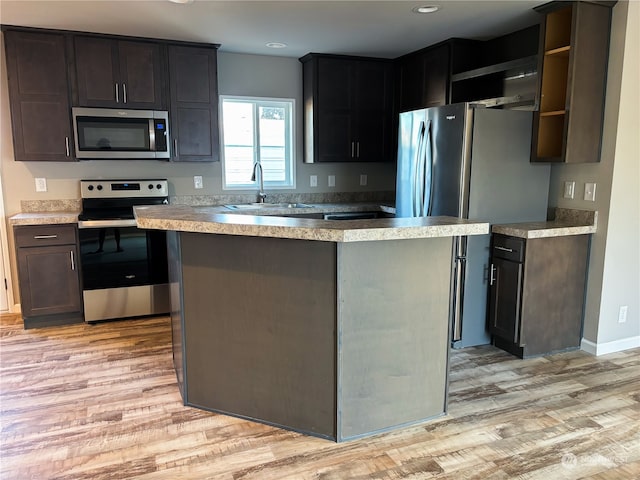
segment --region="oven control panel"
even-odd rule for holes
[[[81,198],[121,198],[144,197],[168,197],[168,181],[165,179],[155,179],[139,180],[102,179],[98,180],[80,180]]]

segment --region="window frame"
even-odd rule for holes
[[[259,118],[258,112],[260,107],[273,106],[268,104],[289,104],[290,108],[288,113],[289,119],[289,125],[285,125],[285,151],[290,150],[288,163],[285,152],[286,177],[291,181],[287,183],[264,181],[265,190],[286,190],[296,189],[296,100],[292,98],[264,97],[233,95],[219,95],[220,150],[222,183],[222,190],[253,190],[259,188],[258,180],[244,184],[227,184],[227,177],[225,151],[224,118],[224,107],[225,101],[236,101],[240,103],[253,103],[254,129],[253,135],[254,143],[253,155],[255,160],[259,154]],[[285,112],[285,121],[287,115]]]

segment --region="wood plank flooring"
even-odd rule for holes
[[[326,479],[582,479],[615,480],[640,478],[640,348],[596,358],[579,351],[523,361],[491,346],[452,351],[449,414],[441,419],[365,439],[339,444],[231,417],[214,414],[182,406],[172,366],[169,319],[164,317],[24,330],[19,315],[0,316],[0,478],[4,480],[42,479]]]

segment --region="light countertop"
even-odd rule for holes
[[[592,211],[558,208],[556,211],[556,219],[544,222],[531,222],[493,225],[491,231],[495,233],[526,239],[543,238],[589,234],[594,234],[597,230],[597,211]]]
[[[64,224],[77,223],[79,212],[75,211],[66,212],[64,211],[57,211],[53,212],[40,212],[22,213],[11,216],[9,219],[10,225],[32,225],[55,224]]]
[[[187,232],[282,238],[336,242],[350,242],[369,241],[480,235],[489,233],[489,223],[473,221],[452,217],[400,218],[384,218],[361,220],[326,220],[272,216],[264,216],[264,210],[260,210],[260,215],[230,213],[228,209],[223,214],[220,207],[193,207],[181,205],[161,205],[157,206],[137,206],[134,210],[139,228]],[[289,213],[323,213],[324,210],[311,208],[311,212],[300,209],[289,209]]]

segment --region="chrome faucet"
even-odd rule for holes
[[[258,203],[265,203],[266,195],[264,191],[263,170],[261,163],[259,161],[255,161],[253,168],[253,171],[251,181],[256,181],[256,177],[257,171],[259,176],[259,182]]]

